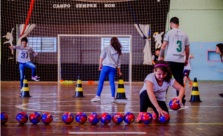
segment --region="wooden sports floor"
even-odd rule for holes
[[[127,100],[118,100],[117,103],[111,103],[110,88],[108,83],[105,83],[101,98],[102,98],[101,102],[91,102],[90,99],[94,97],[98,83],[92,85],[82,82],[82,85],[84,97],[82,98],[78,97],[78,98],[73,97],[75,93],[75,83],[72,85],[59,85],[55,82],[28,82],[30,95],[33,97],[27,98],[19,98],[19,82],[1,82],[1,112],[5,112],[8,114],[9,118],[6,124],[1,126],[1,136],[51,136],[84,135],[90,135],[94,136],[98,135],[105,136],[107,135],[112,136],[142,135],[155,136],[223,136],[223,98],[218,95],[218,93],[223,93],[223,81],[217,82],[198,81],[198,85],[201,102],[192,102],[186,102],[186,106],[177,111],[170,110],[170,123],[165,124],[154,122],[146,125],[141,123],[134,122],[130,124],[123,122],[120,125],[116,125],[112,122],[107,125],[103,125],[100,121],[97,125],[92,125],[88,122],[79,125],[75,120],[70,124],[68,125],[63,122],[61,118],[64,112],[70,112],[74,114],[78,112],[84,112],[88,115],[92,112],[96,112],[100,114],[106,112],[112,114],[116,112],[126,113],[127,112],[132,112],[137,117],[139,110],[139,98],[138,93],[142,86],[143,82],[130,84],[126,83],[124,85]],[[28,115],[35,111],[42,112],[50,112],[53,116],[53,120],[49,125],[45,125],[41,122],[35,125],[34,125],[29,121],[24,125],[19,125],[16,119],[16,115],[22,111],[27,112]],[[175,91],[171,88],[170,88],[167,95],[167,104],[175,95]],[[187,87],[186,90],[186,99],[189,101],[191,96],[191,88]],[[149,108],[148,112],[153,112]]]

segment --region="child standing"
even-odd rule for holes
[[[156,114],[157,118],[158,117],[161,115],[166,114],[168,113],[168,109],[166,103],[165,104],[166,95],[166,91],[169,86],[171,86],[175,88],[177,90],[179,90],[179,95],[175,98],[178,99],[182,104],[182,98],[184,95],[185,90],[184,89],[173,77],[172,79],[172,75],[168,67],[168,64],[164,61],[157,61],[154,67],[154,73],[151,73],[147,75],[144,81],[144,84],[141,90],[140,91],[140,111],[139,115],[137,119],[137,123],[138,122],[142,121],[140,119],[141,115],[143,112],[147,112],[147,108],[150,107],[153,109]]]
[[[22,89],[23,85],[24,76],[24,72],[26,67],[30,68],[32,71],[32,75],[31,79],[35,81],[39,81],[39,77],[36,74],[36,67],[31,61],[30,57],[30,53],[32,53],[35,57],[37,54],[32,48],[32,47],[27,46],[28,41],[27,37],[23,37],[21,40],[21,44],[23,45],[15,46],[9,46],[10,49],[15,49],[19,50],[18,55],[19,68],[20,74],[20,90]],[[21,96],[21,91],[20,94]]]
[[[121,45],[117,37],[112,37],[110,43],[110,45],[102,50],[99,61],[99,71],[101,71],[100,74],[98,87],[96,95],[91,101],[96,102],[96,101],[100,101],[100,97],[103,87],[103,86],[106,76],[108,76],[111,89],[112,98],[112,102],[115,102],[115,83],[116,67],[118,72],[119,76],[122,75],[121,70],[120,72],[121,60],[120,58],[122,54],[121,49]]]

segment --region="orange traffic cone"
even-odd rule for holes
[[[77,85],[76,86],[75,93],[75,97],[84,97],[83,94],[82,83],[78,75]]]
[[[199,94],[198,83],[197,82],[197,78],[194,78],[194,82],[193,82],[191,95],[190,102],[201,102]]]
[[[21,95],[21,97],[31,97],[29,93],[28,81],[27,80],[24,75],[23,85]]]
[[[116,97],[116,99],[127,99],[125,94],[124,83],[122,76],[120,76],[119,79],[118,83],[118,87]]]

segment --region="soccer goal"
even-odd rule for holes
[[[61,80],[76,80],[79,76],[82,81],[96,81],[99,79],[99,75],[100,71],[98,71],[99,55],[100,57],[101,50],[102,50],[110,44],[110,41],[111,37],[117,37],[119,40],[122,46],[121,69],[123,76],[124,80],[131,83],[132,81],[132,36],[130,35],[110,35],[82,34],[84,35],[78,34],[58,34],[57,38],[58,40],[58,82]]]

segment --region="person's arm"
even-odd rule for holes
[[[176,97],[180,102],[182,105],[182,99],[185,93],[185,90],[183,86],[182,86],[175,80],[173,85],[173,89],[174,88],[179,91],[179,95]]]
[[[165,49],[168,43],[167,41],[164,41],[161,47],[160,52],[158,59],[158,60],[162,60],[164,55]]]
[[[186,45],[185,48],[185,53],[186,57],[185,62],[185,67],[188,63],[188,62],[190,51],[189,45]]]
[[[100,71],[102,68],[102,64],[103,58],[100,57],[99,61],[99,65],[98,70]]]
[[[159,116],[164,114],[168,114],[166,111],[162,110],[158,103],[154,93],[153,90],[153,83],[149,81],[146,81],[146,87],[147,93],[152,104],[153,104],[157,111],[159,115]]]
[[[34,57],[38,55],[37,51],[36,53],[31,47],[30,50]]]
[[[120,66],[121,68],[121,54],[118,59],[118,64],[117,71],[119,76],[121,76],[122,75],[121,70]]]

